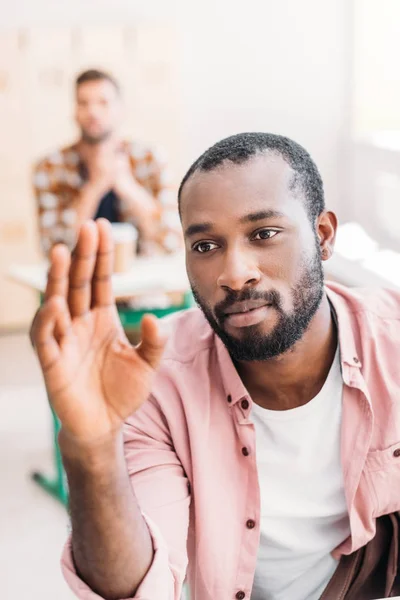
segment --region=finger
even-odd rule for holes
[[[65,299],[59,296],[53,296],[39,311],[34,320],[31,331],[31,337],[32,343],[37,353],[43,372],[51,366],[59,359],[60,353],[60,347],[55,336],[56,329],[60,334],[62,342],[70,332],[71,321],[67,305]]]
[[[109,306],[115,303],[112,285],[112,279],[114,256],[114,249],[111,224],[105,219],[98,219],[96,223],[98,231],[98,250],[92,285],[92,298],[91,307]]]
[[[45,300],[46,300],[55,295],[66,298],[68,289],[68,278],[70,263],[70,253],[67,247],[63,244],[57,244],[52,249],[50,255],[50,262],[51,262],[48,274],[46,290],[45,291]]]
[[[78,241],[72,257],[69,275],[68,304],[72,318],[82,316],[89,311],[91,304],[91,292],[93,272],[96,260],[98,241],[98,232],[96,224],[92,221],[88,221],[82,225],[79,235]]]
[[[141,341],[137,348],[137,351],[141,358],[154,368],[157,368],[163,353],[166,341],[165,336],[161,335],[156,317],[149,315],[145,315],[142,320],[141,325]]]
[[[54,296],[58,296],[66,299],[68,291],[69,271],[71,259],[70,253],[66,245],[62,244],[57,244],[52,248],[50,256],[51,265],[49,270],[45,296],[45,301],[47,301]],[[56,324],[54,335],[57,342],[61,340],[63,333]]]
[[[35,331],[37,323],[38,320],[42,310],[43,310],[43,307],[39,307],[36,312],[33,318],[30,329],[29,334],[30,341],[33,347],[35,347],[35,343],[34,339]]]

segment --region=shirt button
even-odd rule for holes
[[[228,395],[227,398],[228,403],[231,403],[232,402],[232,398],[231,395]]]
[[[249,529],[253,529],[255,526],[256,525],[254,520],[250,519],[246,521],[246,527]]]
[[[247,447],[243,447],[242,450],[242,454],[247,457],[249,455],[249,451]]]
[[[247,410],[249,408],[249,404],[248,400],[244,399],[243,401],[242,399],[241,406],[243,410]]]
[[[358,364],[359,363],[359,359],[357,357],[353,357],[353,360],[355,364]]]
[[[393,456],[397,458],[400,456],[400,448],[399,448],[395,450],[394,449]]]
[[[245,597],[245,593],[242,591],[238,591],[236,594],[236,599],[239,600],[243,600]]]

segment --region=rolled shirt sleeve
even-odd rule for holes
[[[35,166],[33,174],[33,190],[36,201],[40,244],[44,255],[48,255],[53,245],[57,243],[64,243],[72,250],[76,240],[75,224],[76,220],[76,211],[74,207],[74,203],[79,195],[81,181],[75,166],[63,165],[63,155],[60,151],[59,158],[50,156],[42,160]]]
[[[190,496],[188,480],[174,449],[168,428],[157,401],[152,397],[127,422],[124,429],[125,455],[130,479],[153,541],[154,557],[150,568],[132,600],[180,600],[187,567],[187,540],[189,521]],[[100,596],[91,590],[77,575],[72,558],[71,539],[65,547],[62,559],[62,570],[68,584],[80,600],[103,600]]]
[[[156,209],[155,216],[155,238],[153,242],[146,242],[146,253],[173,253],[183,248],[183,238],[178,210],[177,194],[168,165],[162,152],[156,149],[145,147],[133,142],[130,151],[130,156],[132,172],[137,181],[150,193],[154,200]],[[122,204],[122,214],[123,220],[129,220],[128,215]]]
[[[175,595],[175,586],[173,574],[169,566],[168,555],[168,550],[160,532],[155,524],[153,524],[149,518],[143,515],[149,530],[152,539],[154,551],[154,555],[152,564],[136,593],[132,598],[123,600],[179,600],[182,595]],[[71,589],[80,600],[104,600],[80,579],[76,572],[72,558],[71,537],[67,542],[64,549],[61,565],[64,578]]]

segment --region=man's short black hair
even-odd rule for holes
[[[89,69],[79,74],[76,79],[75,84],[76,89],[81,85],[88,82],[101,81],[107,81],[111,83],[115,88],[118,93],[120,93],[120,87],[117,81],[111,74],[101,70],[93,69]]]
[[[236,164],[243,164],[256,155],[272,154],[281,156],[295,172],[290,185],[290,189],[300,189],[303,194],[306,207],[311,221],[314,225],[316,218],[325,210],[325,205],[323,183],[317,167],[308,152],[300,145],[289,138],[269,133],[257,132],[250,132],[233,135],[218,142],[203,153],[191,166],[181,182],[178,194],[179,206],[183,187],[190,177],[197,171],[211,171],[228,162]]]

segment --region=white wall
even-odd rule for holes
[[[347,0],[265,0],[240,2],[240,9],[234,3],[220,0],[209,13],[199,9],[186,33],[185,44],[187,51],[185,66],[186,80],[189,84],[187,93],[188,125],[188,153],[191,158],[215,140],[225,135],[245,130],[263,130],[288,135],[303,144],[311,152],[321,169],[326,183],[327,196],[330,203],[337,206],[342,193],[342,152],[349,128],[349,91],[350,45],[347,37],[350,29]]]
[[[210,144],[223,136],[243,130],[266,130],[288,135],[305,145],[313,155],[324,176],[329,204],[338,207],[343,194],[344,150],[350,123],[350,87],[349,72],[351,63],[350,30],[350,0],[250,0],[236,3],[232,0],[185,0],[71,0],[64,2],[49,0],[15,0],[11,3],[2,0],[0,28],[39,25],[108,24],[150,19],[175,22],[182,35],[182,70],[184,91],[182,119],[185,137],[185,167]]]
[[[364,136],[374,131],[387,130],[400,130],[400,85],[399,66],[400,44],[400,4],[398,0],[385,0],[381,3],[374,0],[355,0],[355,88],[353,108],[354,122],[354,131],[357,136]]]

